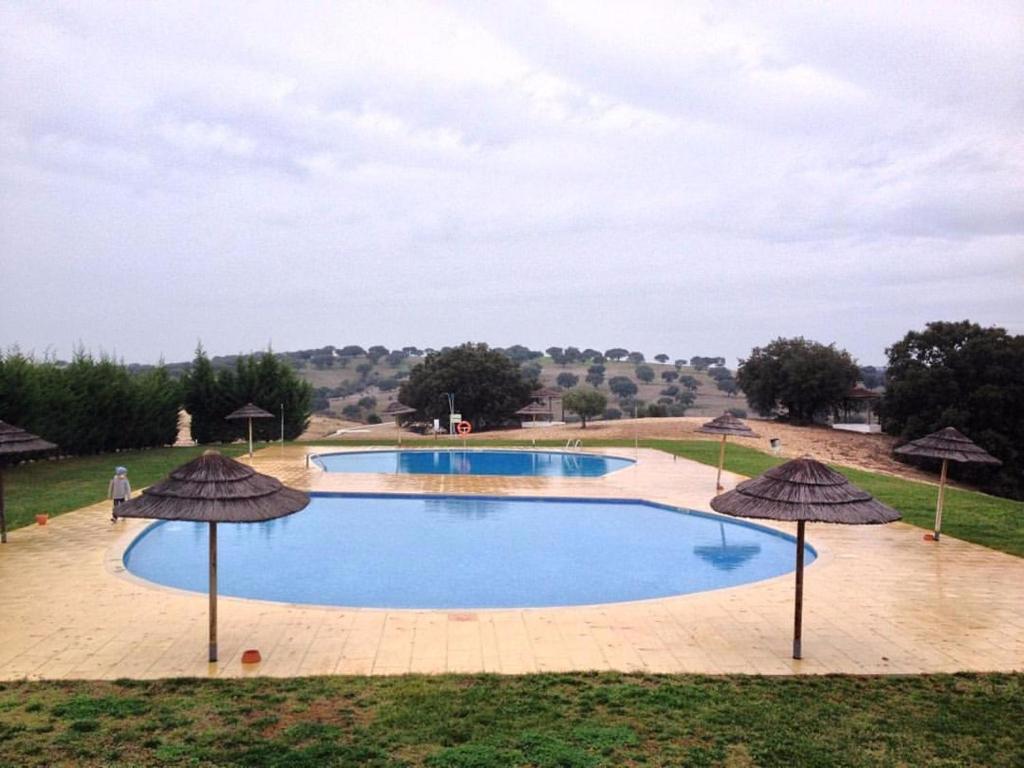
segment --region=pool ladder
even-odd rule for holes
[[[574,442],[571,438],[565,443],[565,450],[580,450],[582,446],[581,440],[577,438]]]

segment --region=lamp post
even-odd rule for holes
[[[449,408],[449,434],[453,434],[452,430],[453,430],[451,417],[455,412],[454,406],[455,398],[455,393],[450,392],[443,393],[447,400]]]

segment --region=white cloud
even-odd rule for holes
[[[391,343],[443,344],[470,336],[508,342],[613,344],[739,355],[769,335],[797,333],[837,340],[877,363],[883,347],[915,324],[951,313],[1020,328],[1024,320],[1024,152],[1021,139],[1024,46],[1019,39],[1020,8],[1014,5],[665,3],[318,3],[260,4],[8,3],[0,8],[0,24],[9,31],[0,58],[0,278],[10,299],[0,309],[0,342],[65,349],[76,339],[151,359],[154,346],[174,358],[186,355],[205,328],[210,349],[229,351],[274,343],[301,346],[388,337]],[[135,327],[96,313],[114,284]],[[256,278],[226,316],[225,289],[243,268]],[[40,300],[54,309],[41,322],[21,322]],[[395,306],[395,275],[409,293]],[[189,322],[169,321],[183,305]]]

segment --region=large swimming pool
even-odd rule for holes
[[[458,609],[563,606],[639,600],[734,586],[785,574],[794,567],[795,541],[787,535],[745,522],[638,501],[477,497],[314,494],[310,506],[293,516],[258,524],[223,524],[218,527],[219,588],[222,594],[284,602],[361,607]],[[125,554],[125,566],[138,577],[169,586],[200,592],[207,590],[208,525],[185,522],[162,522],[145,529]],[[807,563],[814,560],[814,551],[807,547]]]
[[[599,477],[635,463],[629,459],[587,453],[521,450],[388,450],[384,451],[360,451],[318,455],[312,460],[328,472],[479,475],[514,476]]]

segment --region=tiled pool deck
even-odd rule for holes
[[[220,604],[220,663],[206,663],[207,597],[145,583],[124,572],[120,556],[147,521],[109,522],[109,506],[103,502],[56,518],[46,526],[15,530],[0,553],[0,679],[349,674],[603,670],[715,673],[899,673],[1024,670],[1024,560],[944,536],[940,545],[922,541],[923,530],[900,523],[886,526],[808,526],[808,539],[820,556],[805,572],[804,660],[790,659],[793,603],[793,575],[735,588],[643,602],[568,608],[462,612],[325,608],[222,598]],[[304,466],[305,447],[267,448],[256,455],[255,467],[297,487],[329,491],[495,494],[639,498],[707,511],[714,483],[714,468],[641,449],[637,465],[597,479],[328,474]],[[239,657],[247,647],[261,650],[263,663],[242,668]]]

